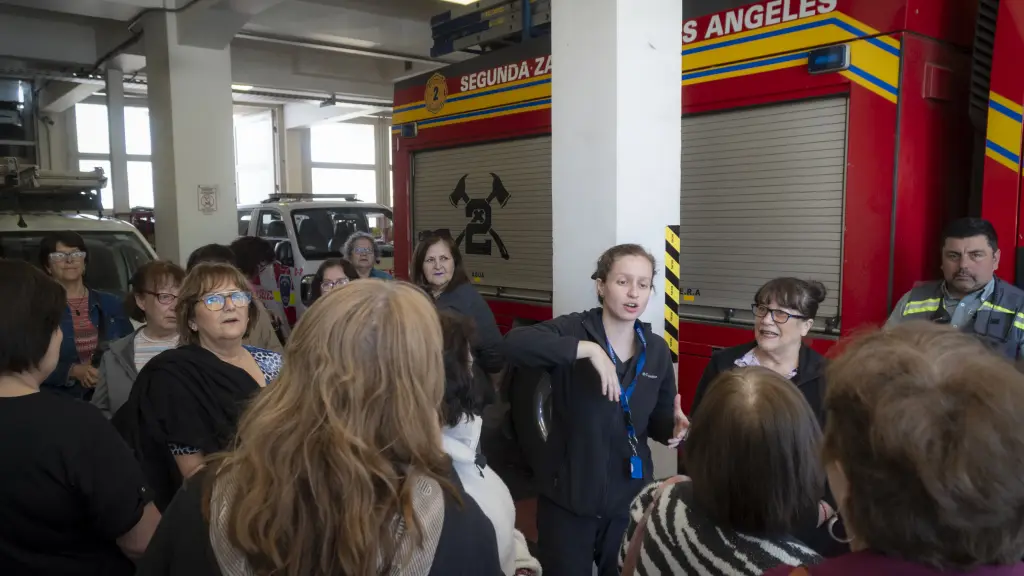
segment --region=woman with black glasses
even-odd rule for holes
[[[226,449],[232,440],[239,417],[246,403],[278,376],[282,357],[274,352],[244,345],[243,340],[256,321],[259,311],[253,302],[246,277],[232,265],[204,262],[188,272],[181,287],[176,308],[180,347],[164,352],[152,359],[140,372],[127,402],[112,420],[141,461],[158,508],[164,509],[184,480],[202,466],[205,456]]]
[[[691,409],[691,419],[695,415],[710,383],[722,372],[736,367],[763,366],[792,381],[802,393],[814,411],[820,424],[824,425],[824,378],[825,358],[802,341],[813,326],[819,305],[824,301],[827,292],[825,286],[819,282],[787,277],[770,280],[757,291],[751,309],[754,316],[754,342],[720,350],[714,353],[698,385]]]
[[[310,288],[310,305],[314,302],[334,289],[346,285],[352,281],[361,279],[354,265],[344,258],[333,258],[326,260],[320,265],[313,278]]]
[[[178,329],[175,311],[178,295],[185,273],[181,267],[169,261],[152,261],[139,268],[131,279],[131,291],[125,300],[124,307],[130,317],[144,325],[133,333],[111,343],[108,351],[103,355],[99,369],[99,380],[91,403],[100,409],[108,419],[126,402],[138,373],[155,356],[178,345]]]
[[[751,308],[754,318],[754,342],[715,351],[699,382],[690,413],[690,419],[696,418],[703,398],[719,374],[738,367],[759,366],[769,369],[790,381],[806,399],[821,426],[825,425],[825,412],[824,403],[826,358],[803,342],[814,324],[819,306],[825,299],[827,292],[825,286],[819,282],[783,276],[766,282],[756,293]],[[833,540],[826,529],[819,527],[819,509],[806,510],[803,520],[794,529],[793,536],[823,556],[829,557],[848,552],[848,547]],[[826,485],[825,503],[832,509],[824,509],[826,515],[836,508],[835,499]]]
[[[88,260],[88,250],[84,240],[79,234],[67,231],[50,234],[42,239],[39,254],[39,266],[65,289],[67,304],[60,323],[63,334],[58,364],[42,384],[42,390],[88,399],[99,380],[99,363],[103,352],[110,342],[133,332],[132,324],[124,314],[118,298],[111,294],[88,288],[84,282]]]

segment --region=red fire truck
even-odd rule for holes
[[[968,110],[976,4],[966,0],[767,0],[716,13],[699,13],[710,2],[684,1],[681,83],[683,123],[678,336],[679,387],[689,399],[713,349],[750,341],[749,300],[760,283],[779,274],[815,277],[831,290],[810,343],[823,352],[856,328],[883,322],[894,301],[915,282],[935,275],[938,263],[937,236],[944,220],[967,212],[971,170],[972,131]],[[551,80],[550,40],[543,37],[401,82],[396,86],[393,143],[396,262],[408,262],[418,232],[443,228],[462,234],[468,269],[502,327],[551,317]],[[1020,203],[1020,116],[1024,77],[1009,71],[1021,41],[1019,27],[1002,26],[995,35],[991,103],[999,118],[989,113],[984,198],[985,212],[1005,238],[1024,239],[1018,231]],[[808,55],[843,45],[850,60],[840,71],[814,74]],[[998,18],[1021,6],[1003,1]]]
[[[1007,0],[981,0],[979,7],[977,31],[975,37],[975,68],[972,74],[971,110],[976,124],[985,127],[976,145],[977,155],[982,158],[981,215],[993,223],[1003,245],[1002,256],[998,272],[1004,279],[1021,285],[1024,280],[1023,264],[1024,248],[1024,203],[1020,202],[1023,188],[1021,159],[1022,143],[1022,113],[1024,109],[1024,80],[1019,61],[1024,52],[1024,3]]]

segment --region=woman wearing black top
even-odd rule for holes
[[[390,574],[404,576],[501,576],[494,527],[462,487],[443,448],[438,414],[445,388],[442,335],[436,310],[419,290],[407,284],[368,278],[333,291],[312,306],[291,336],[280,380],[257,397],[242,417],[232,451],[213,457],[205,471],[191,478],[173,500],[140,566],[139,575],[184,576],[271,574],[282,576]]]
[[[754,315],[754,342],[715,351],[697,387],[690,414],[695,414],[711,382],[722,372],[736,367],[761,366],[772,370],[793,382],[805,397],[818,418],[820,425],[824,424],[823,409],[825,358],[802,342],[813,326],[820,303],[826,298],[826,288],[819,282],[787,277],[770,280],[757,291],[751,308]]]
[[[547,369],[551,375],[552,420],[541,467],[537,472],[540,493],[537,521],[541,563],[545,573],[561,576],[590,575],[596,559],[601,576],[618,574],[617,555],[629,517],[630,502],[653,477],[653,466],[647,437],[674,447],[679,443],[688,423],[679,406],[674,367],[667,344],[639,319],[651,297],[654,274],[654,259],[641,245],[625,244],[610,248],[599,258],[594,276],[601,308],[565,315],[537,325],[514,329],[506,336],[506,348],[511,365]]]
[[[58,323],[67,305],[63,288],[27,262],[0,259],[0,300],[8,305],[0,320],[0,515],[0,575],[40,574],[125,576],[135,573],[131,558],[139,557],[145,550],[160,518],[145,489],[143,475],[134,457],[99,411],[89,404],[59,395],[40,393],[41,383],[57,364],[63,335]]]
[[[824,428],[825,357],[805,344],[803,340],[812,328],[820,305],[825,299],[827,290],[820,282],[788,277],[772,279],[762,286],[755,295],[752,307],[754,318],[754,342],[716,351],[713,355],[698,384],[691,410],[691,416],[697,414],[701,403],[711,384],[723,372],[744,366],[762,366],[775,372],[792,382],[808,402],[820,424]],[[827,531],[817,525],[817,514],[807,513],[805,521],[795,529],[794,536],[824,556],[833,556],[847,552],[849,548],[829,537]],[[837,504],[828,488],[824,500],[833,510]]]
[[[438,309],[450,309],[473,320],[476,332],[473,350],[474,362],[496,381],[506,365],[502,337],[489,306],[471,283],[463,265],[463,257],[451,236],[428,233],[422,236],[414,252],[411,274],[413,282],[428,292],[434,299]]]

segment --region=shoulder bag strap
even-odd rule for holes
[[[635,570],[638,562],[649,519],[660,498],[667,488],[682,481],[689,480],[686,476],[677,475],[663,481],[656,490],[652,501],[645,511],[643,516],[638,523],[634,532],[629,541],[621,573],[622,576],[633,576]]]

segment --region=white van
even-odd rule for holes
[[[394,271],[392,210],[386,206],[358,201],[354,195],[318,195],[304,194],[273,196],[261,204],[238,206],[238,232],[240,236],[254,236],[266,239],[275,247],[275,254],[279,263],[263,271],[256,286],[256,296],[262,300],[269,310],[283,320],[282,327],[286,335],[307,307],[306,302],[313,276],[322,262],[327,259],[341,257],[341,247],[351,234],[358,231],[372,233],[382,254],[376,268],[393,275]]]
[[[39,265],[39,251],[42,239],[52,232],[73,231],[83,238],[89,254],[85,280],[89,287],[111,293],[123,298],[129,290],[129,281],[139,267],[157,258],[155,251],[137,229],[127,222],[103,216],[100,191],[107,182],[101,169],[90,172],[59,172],[43,170],[33,165],[20,165],[16,158],[2,158],[0,162],[0,256],[10,259],[20,259]]]
[[[80,235],[86,243],[89,255],[85,279],[89,287],[123,297],[127,294],[129,281],[137,269],[147,262],[157,259],[156,253],[137,229],[128,223],[117,219],[86,214],[52,213],[17,213],[0,211],[0,254],[9,259],[22,259],[37,265],[40,244],[43,237],[52,232],[71,231]]]

